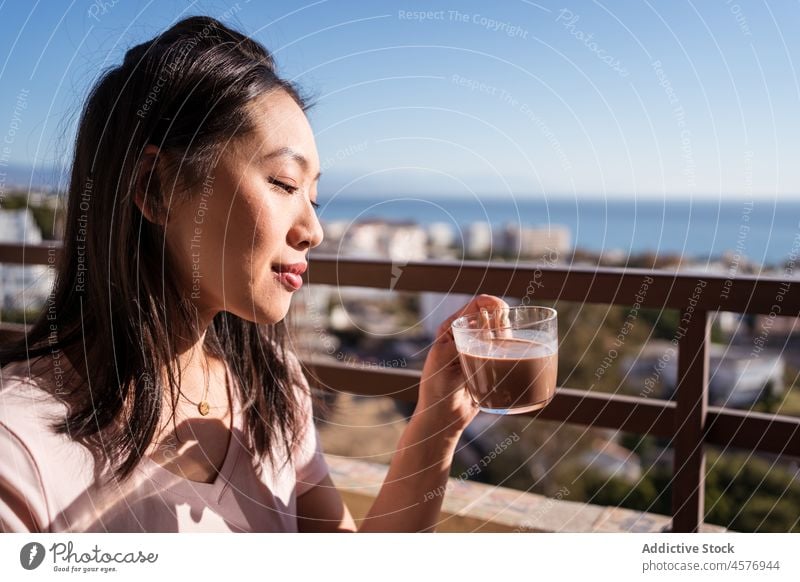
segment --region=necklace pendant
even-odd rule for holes
[[[203,416],[207,416],[208,415],[210,411],[210,407],[207,401],[201,401],[198,405],[198,409],[199,413]]]

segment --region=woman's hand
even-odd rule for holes
[[[495,296],[483,294],[476,297],[464,307],[446,319],[437,330],[437,336],[427,356],[422,373],[418,401],[414,416],[423,416],[441,429],[461,433],[475,417],[479,409],[468,393],[465,386],[466,380],[461,367],[451,328],[452,321],[463,315],[477,313],[484,309],[489,311],[509,307],[506,302]]]
[[[491,310],[509,306],[499,298],[481,294],[463,308],[446,319],[437,330],[437,336],[427,356],[421,378],[417,406],[399,441],[383,485],[359,530],[363,532],[407,532],[434,531],[440,519],[443,496],[434,492],[445,492],[455,452],[464,429],[476,416],[478,409],[466,391],[465,382],[450,326],[454,319],[468,313],[480,313],[481,309]]]

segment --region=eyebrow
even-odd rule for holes
[[[262,163],[276,157],[288,157],[298,163],[306,172],[310,164],[307,158],[292,148],[287,146],[278,149],[268,154],[265,154],[261,159]],[[313,181],[318,181],[323,173],[320,170],[315,177]]]

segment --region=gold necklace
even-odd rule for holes
[[[208,400],[207,400],[210,382],[210,370],[206,379],[206,383],[203,396],[200,402],[195,402],[190,399],[182,392],[180,392],[181,396],[191,404],[195,405],[202,416],[207,416],[210,411],[210,406]]]

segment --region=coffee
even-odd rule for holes
[[[553,397],[555,390],[557,370],[557,351],[549,346],[529,340],[513,338],[495,339],[482,345],[487,346],[483,355],[459,352],[461,363],[467,379],[467,388],[473,398],[482,409],[501,411],[511,409],[515,412],[526,412],[544,407]]]

